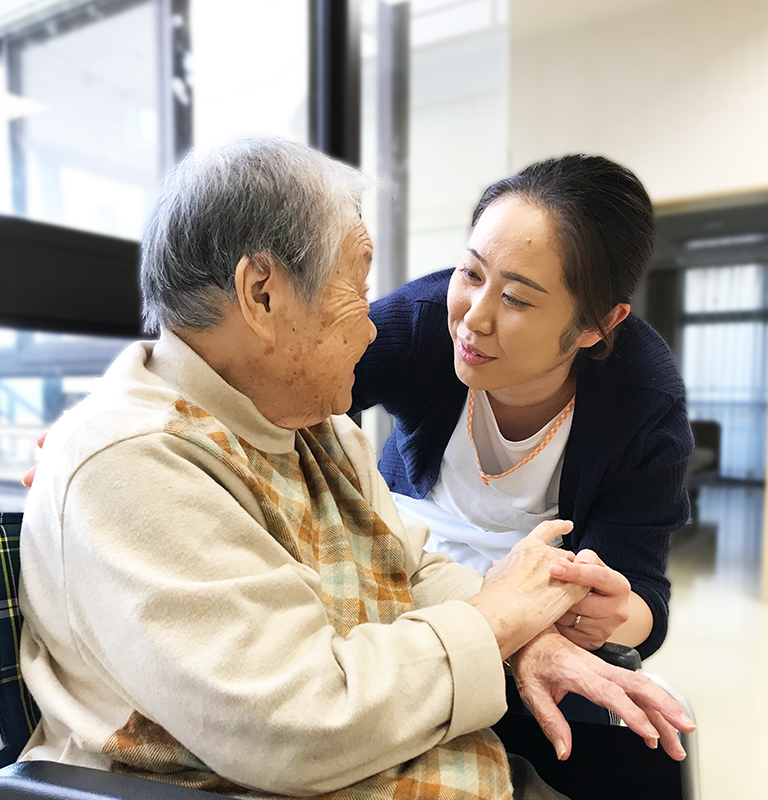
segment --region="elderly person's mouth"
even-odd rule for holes
[[[477,348],[471,345],[461,338],[457,338],[456,343],[458,352],[462,360],[469,365],[478,366],[490,363],[496,360],[495,357],[487,355]]]

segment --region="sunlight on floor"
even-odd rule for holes
[[[766,795],[763,760],[768,752],[768,606],[758,600],[763,489],[752,487],[717,487],[702,490],[699,526],[681,531],[673,544],[668,573],[673,586],[669,635],[662,649],[643,664],[644,668],[664,676],[691,701],[696,714],[699,727],[699,754],[703,800],[762,800]]]

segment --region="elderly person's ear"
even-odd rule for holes
[[[249,327],[268,344],[274,344],[275,332],[270,295],[278,278],[274,263],[265,255],[258,253],[251,256],[245,256],[238,262],[235,273],[235,287],[241,312]]]

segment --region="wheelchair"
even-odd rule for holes
[[[0,596],[0,794],[0,800],[202,800],[223,796],[195,789],[66,764],[41,761],[15,762],[39,720],[39,712],[22,679],[19,664],[19,650],[22,620],[18,605],[19,549],[22,513],[0,513],[0,562],[4,591]],[[509,712],[493,727],[508,751],[527,758],[546,782],[573,800],[701,800],[698,776],[696,733],[680,735],[688,756],[682,763],[674,762],[662,749],[650,750],[638,736],[615,720],[610,724],[570,721],[573,738],[572,755],[566,762],[559,762],[552,747],[533,718],[527,714]],[[597,653],[605,660],[628,669],[639,669],[640,661],[637,651],[615,645],[606,645]],[[648,675],[672,695],[691,718],[695,719],[690,704],[659,677]]]

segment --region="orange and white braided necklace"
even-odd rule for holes
[[[545,448],[573,410],[575,403],[575,395],[571,399],[568,404],[558,417],[553,426],[542,441],[531,453],[518,463],[501,474],[494,475],[488,474],[482,469],[478,452],[472,432],[472,425],[474,409],[474,390],[470,388],[468,402],[467,427],[469,438],[473,448],[479,473],[484,484],[489,487],[489,480],[503,478],[514,472],[529,462]]]

